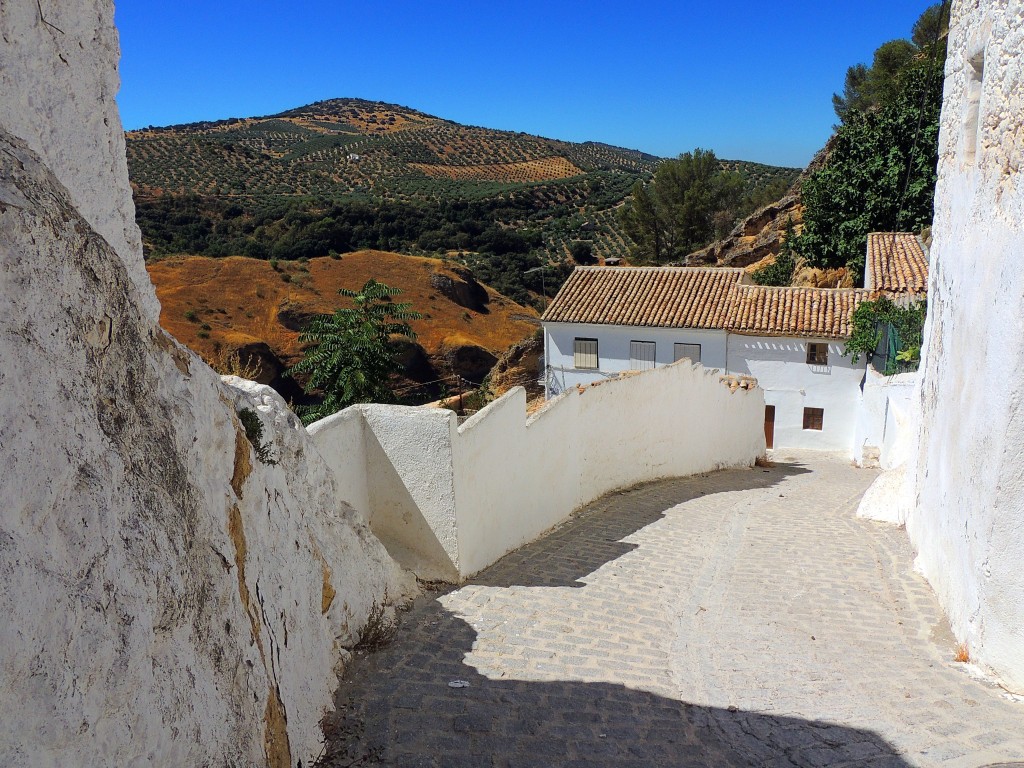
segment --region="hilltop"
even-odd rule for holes
[[[403,291],[398,300],[411,303],[424,317],[412,323],[418,339],[401,350],[406,376],[399,388],[409,389],[417,382],[428,382],[455,374],[479,383],[506,349],[535,332],[534,313],[475,281],[467,269],[451,262],[376,251],[361,251],[338,258],[322,258],[277,264],[244,257],[220,258],[181,256],[152,261],[146,264],[162,307],[160,325],[216,368],[223,368],[228,357],[237,350],[240,364],[249,366],[250,377],[272,385],[288,397],[302,397],[294,382],[281,376],[283,371],[302,357],[298,335],[310,317],[350,305],[336,293],[339,288],[358,289],[371,277]]]
[[[628,245],[614,213],[637,180],[649,178],[660,159],[644,153],[593,142],[575,143],[460,124],[397,105],[353,99],[332,99],[272,115],[138,130],[127,133],[127,153],[140,224],[148,254],[194,253],[212,256],[235,255],[282,259],[317,256],[372,247],[411,253],[481,253],[485,260],[533,253],[532,265],[568,258],[574,243],[586,243],[597,259],[628,256]],[[723,159],[723,167],[741,173],[749,195],[789,186],[799,170]],[[525,284],[499,286],[519,301],[528,300]]]

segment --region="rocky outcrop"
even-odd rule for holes
[[[490,389],[495,398],[499,397],[516,386],[525,387],[528,401],[544,395],[541,366],[544,352],[543,336],[538,333],[516,344],[500,357],[490,374]]]
[[[469,268],[453,266],[448,268],[447,272],[435,272],[430,275],[430,285],[447,298],[462,307],[478,312],[486,312],[489,296],[485,288],[477,282]]]
[[[745,267],[779,253],[787,226],[791,221],[795,232],[799,232],[803,221],[803,204],[799,192],[792,191],[783,198],[759,209],[736,225],[729,236],[689,255],[686,263],[693,265],[705,264],[718,266]]]
[[[345,650],[357,642],[370,614],[382,615],[414,587],[352,510],[339,502],[332,473],[282,399],[266,386],[231,378],[227,383],[160,329],[132,215],[120,126],[114,105],[117,47],[110,2],[93,0],[69,4],[13,0],[0,6],[4,42],[0,86],[0,397],[5,417],[0,422],[0,583],[0,699],[11,702],[0,725],[0,764],[5,766],[126,765],[308,766],[320,749],[319,719],[328,707]]]
[[[792,224],[794,233],[798,235],[802,228],[804,209],[801,191],[802,185],[808,176],[826,163],[832,147],[832,139],[820,150],[782,198],[759,209],[738,223],[727,237],[690,254],[685,263],[692,265],[704,264],[729,267],[746,267],[779,254],[788,227]]]

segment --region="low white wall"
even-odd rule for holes
[[[456,580],[459,575],[459,551],[456,534],[454,477],[452,449],[457,420],[454,412],[435,408],[417,408],[383,405],[357,405],[310,425],[308,429],[318,448],[336,474],[341,488],[349,481],[353,490],[341,490],[343,494],[357,499],[371,529],[395,559],[424,579]],[[344,499],[356,507],[357,501]]]
[[[916,371],[887,377],[868,365],[857,420],[856,435],[853,446],[854,459],[861,463],[873,456],[877,458],[880,468],[889,469],[901,463],[907,458],[908,442],[912,437],[910,419],[911,405],[918,376]]]
[[[370,506],[366,454],[364,420],[361,412],[355,408],[348,408],[311,425],[307,429],[337,479],[339,498],[361,514],[365,523],[369,521]]]
[[[766,404],[775,406],[774,447],[852,452],[857,426],[860,386],[866,364],[863,359],[856,365],[843,355],[845,344],[834,340],[751,336],[730,334],[728,341],[728,372],[753,376],[764,391]],[[828,365],[810,365],[806,363],[807,343],[828,343]],[[805,407],[820,408],[824,410],[822,430],[803,430],[803,411]]]
[[[652,480],[750,464],[764,451],[763,418],[764,399],[760,390],[730,390],[719,381],[719,372],[684,362],[566,392],[533,418],[527,418],[525,390],[515,388],[458,428],[454,413],[438,409],[391,406],[358,406],[311,426],[310,433],[341,481],[365,467],[365,506],[372,529],[398,560],[424,578],[458,579],[468,577],[567,518],[574,510],[612,490]],[[352,422],[357,418],[363,422],[361,448]]]

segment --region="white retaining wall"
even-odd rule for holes
[[[1021,318],[1024,313],[1024,277],[1020,257],[1024,249],[1024,73],[1024,5],[1018,0],[982,0],[953,3],[939,144],[940,156],[929,283],[929,307],[921,372],[921,434],[912,470],[913,486],[907,530],[919,553],[916,563],[939,595],[957,638],[967,643],[973,659],[992,668],[1011,688],[1024,692],[1024,451],[1024,391],[1019,385],[1024,356]]]
[[[652,480],[750,464],[764,451],[763,418],[764,398],[760,390],[730,390],[719,381],[719,372],[683,362],[564,393],[537,415],[527,419],[525,391],[517,387],[459,427],[452,411],[379,405],[357,406],[310,426],[310,434],[341,480],[363,465],[369,478],[367,506],[371,527],[399,560],[426,578],[464,579],[567,518],[571,512],[610,491]],[[363,450],[358,450],[353,413],[359,413],[363,423]]]

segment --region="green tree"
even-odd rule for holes
[[[788,217],[785,229],[783,241],[779,251],[773,263],[756,270],[750,275],[756,284],[769,286],[790,286],[796,267],[796,258],[794,250],[794,242],[795,238],[792,218]]]
[[[299,414],[304,423],[308,424],[356,403],[396,401],[388,383],[390,375],[399,369],[395,348],[390,344],[392,336],[416,337],[408,322],[422,318],[419,313],[411,310],[409,303],[394,303],[390,300],[402,291],[371,279],[358,291],[340,289],[339,294],[352,300],[355,307],[336,310],[333,315],[320,315],[313,318],[298,340],[309,344],[304,351],[302,360],[287,371],[290,375],[300,374],[308,377],[305,388],[308,393],[320,392],[323,400],[318,404],[298,407]]]
[[[853,115],[876,109],[893,99],[901,87],[904,73],[926,57],[945,59],[944,38],[948,23],[948,10],[946,2],[929,6],[914,24],[911,40],[901,38],[886,42],[875,50],[871,67],[861,64],[852,65],[847,71],[842,95],[833,93],[833,104],[836,114],[845,125]]]
[[[650,184],[645,186],[639,182],[633,187],[631,200],[623,207],[620,217],[624,230],[634,243],[633,255],[637,260],[658,263],[680,259],[711,241],[715,233],[715,213],[735,207],[741,199],[743,188],[742,178],[738,173],[724,171],[713,151],[698,148],[691,152],[683,153],[675,160],[668,160],[659,165]]]
[[[803,234],[795,241],[797,252],[814,266],[850,268],[858,281],[862,278],[867,234],[872,231],[913,231],[928,225],[932,218],[938,154],[938,124],[943,84],[942,63],[936,59],[921,59],[902,74],[894,96],[874,110],[851,113],[832,139],[832,150],[826,165],[808,177],[801,188],[805,207]]]

